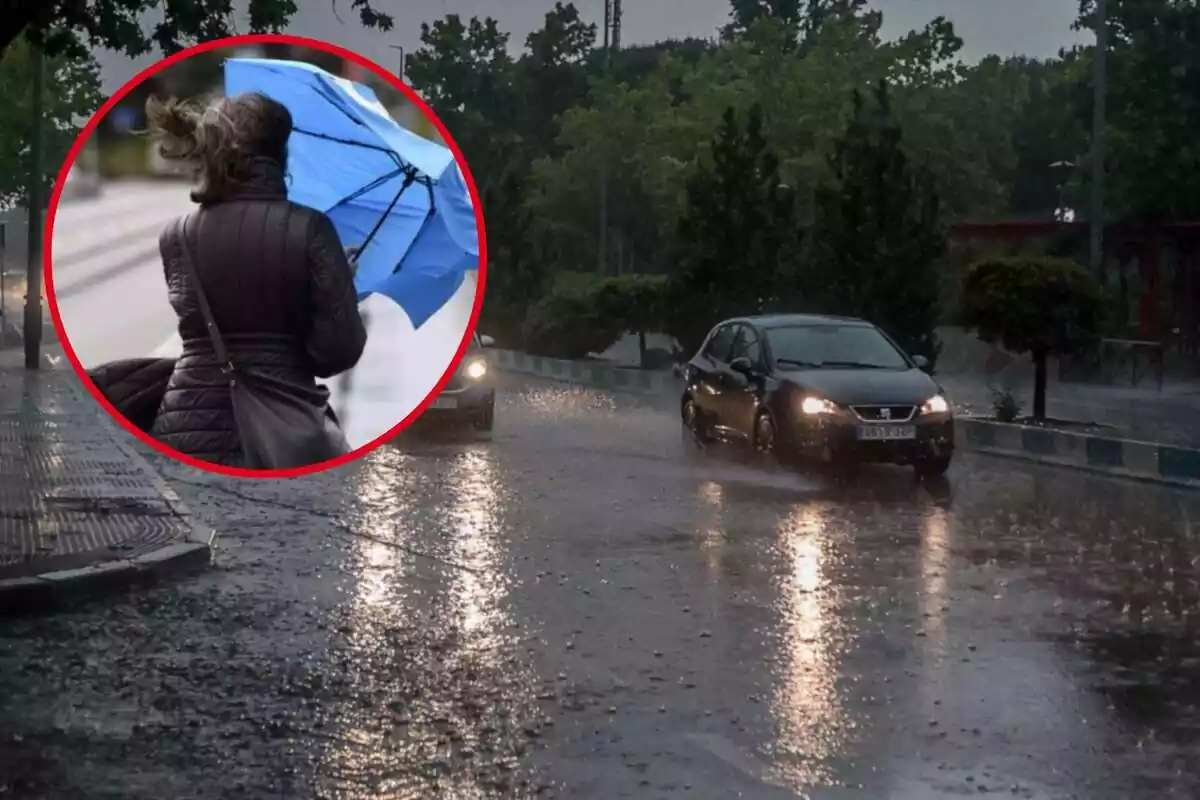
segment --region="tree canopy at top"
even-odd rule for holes
[[[25,30],[34,42],[43,43],[50,54],[84,55],[90,48],[101,47],[137,57],[157,47],[166,53],[175,52],[193,43],[218,39],[238,33],[280,32],[297,11],[297,0],[249,0],[247,31],[238,31],[231,0],[61,0],[0,0],[0,54]],[[392,17],[377,10],[370,0],[348,0],[349,8],[356,13],[364,26],[390,31],[395,23]],[[142,15],[156,12],[162,16],[149,32],[142,29]]]

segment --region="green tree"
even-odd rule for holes
[[[450,130],[469,163],[482,192],[488,192],[493,184],[505,181],[514,170],[521,172],[524,168],[518,152],[521,138],[517,128],[519,95],[516,88],[515,62],[508,52],[509,35],[501,31],[493,18],[463,20],[459,15],[449,15],[443,19],[421,26],[422,47],[408,58],[407,73],[411,85],[418,90]]]
[[[669,305],[668,332],[675,336],[686,351],[694,351],[713,324],[729,316],[769,310],[787,302],[780,296],[799,248],[800,226],[796,224],[794,194],[781,181],[779,163],[764,139],[761,109],[752,106],[743,123],[733,108],[726,111],[707,158],[698,166],[687,184],[687,201],[678,236],[681,271],[673,278]]]
[[[1020,84],[1021,96],[1016,116],[1006,128],[1011,132],[1013,157],[1012,170],[1006,182],[1008,210],[1016,217],[1050,219],[1061,206],[1069,206],[1072,199],[1073,179],[1077,173],[1076,164],[1084,161],[1087,139],[1086,130],[1080,123],[1076,106],[1077,94],[1072,78],[1074,57],[1063,59],[1038,60],[1025,58],[1011,58],[1002,65]]]
[[[725,37],[734,37],[751,29],[762,20],[770,20],[780,23],[794,33],[800,33],[807,37],[817,33],[825,23],[835,19],[853,17],[863,13],[867,5],[867,0],[731,0],[731,22],[724,30]]]
[[[517,64],[520,105],[520,132],[531,158],[556,153],[560,118],[567,111],[586,102],[589,89],[588,62],[594,52],[597,32],[596,25],[584,21],[574,4],[558,2],[545,16],[543,26],[529,34],[526,40],[526,53]]]
[[[547,281],[544,263],[533,249],[531,232],[532,216],[522,202],[525,190],[522,176],[511,171],[500,181],[490,183],[483,193],[483,204],[487,222],[489,271],[487,277],[486,296],[479,327],[497,340],[502,346],[518,349],[523,348],[523,326],[530,304],[545,293]]]
[[[940,287],[939,260],[947,248],[940,220],[940,204],[931,171],[914,164],[904,152],[901,130],[893,118],[887,84],[881,80],[869,105],[857,90],[853,96],[854,112],[829,161],[833,180],[819,187],[816,194],[816,216],[809,243],[810,260],[799,277],[805,296],[820,304],[816,310],[865,318],[880,326],[911,354],[924,356],[933,364],[939,351],[935,330],[940,320]]]
[[[1106,193],[1111,217],[1150,222],[1192,221],[1200,217],[1200,147],[1195,133],[1200,126],[1200,86],[1195,77],[1200,71],[1200,4],[1173,0],[1110,0],[1108,10],[1110,37],[1108,100],[1109,150],[1107,164]],[[1082,101],[1077,105],[1081,127],[1090,131],[1094,46],[1083,48],[1077,73]],[[1094,28],[1094,0],[1082,0],[1079,27]]]
[[[221,38],[238,33],[234,7],[229,0],[66,0],[0,0],[0,53],[26,28],[34,42],[45,44],[48,53],[83,57],[91,48],[102,47],[135,56],[149,52],[156,46],[166,53],[175,52],[192,43]],[[297,9],[296,0],[248,0],[249,32],[277,32],[284,29]],[[394,23],[392,16],[375,10],[371,0],[349,0],[350,10],[356,11],[363,26],[390,31]],[[148,31],[141,24],[142,14],[160,12],[161,20]]]
[[[33,130],[32,99],[31,89],[36,61],[36,49],[23,37],[13,42],[0,56],[0,108],[5,109],[0,121],[0,208],[10,206],[22,200],[27,192],[31,167],[29,147]],[[83,125],[101,104],[99,67],[90,56],[85,59],[51,58],[46,63],[46,84],[54,88],[45,94],[42,122],[45,152],[44,197],[49,197],[49,192],[59,169]]]
[[[1104,292],[1098,280],[1085,268],[1074,261],[1049,258],[1010,257],[987,259],[970,266],[964,279],[960,304],[961,321],[984,341],[1001,345],[1015,353],[1029,353],[1033,359],[1035,371],[1033,417],[1044,420],[1046,413],[1047,365],[1050,356],[1068,354],[1092,343],[1103,328],[1105,308]]]

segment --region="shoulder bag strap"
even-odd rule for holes
[[[218,360],[223,364],[223,369],[231,378],[234,368],[223,339],[217,326],[201,283],[194,258],[194,251],[188,239],[187,223],[193,216],[188,214],[177,221],[177,232],[181,246],[183,263],[192,289],[195,293],[212,344]]]

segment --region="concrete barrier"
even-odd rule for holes
[[[956,437],[958,449],[1168,485],[1200,489],[1200,450],[1165,445],[1115,437],[1004,423],[977,417],[961,416],[956,419]],[[599,363],[573,361],[532,356],[521,352],[497,349],[493,351],[494,365],[502,371],[613,391],[624,391],[642,394],[676,394],[683,388],[682,380],[671,372],[642,370]]]
[[[960,448],[988,454],[1021,458],[1030,461],[1153,482],[1200,489],[1200,450],[1165,445],[1128,439],[998,422],[985,419],[966,417],[956,420],[956,434]]]
[[[503,371],[527,375],[603,389],[650,394],[668,393],[680,389],[683,383],[673,373],[666,371],[641,370],[636,368],[616,366],[601,362],[575,361],[535,356],[516,351],[496,349],[492,351],[492,359],[496,367]]]

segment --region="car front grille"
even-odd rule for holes
[[[903,422],[911,420],[915,416],[917,409],[915,405],[860,405],[851,407],[861,420],[872,422]]]

